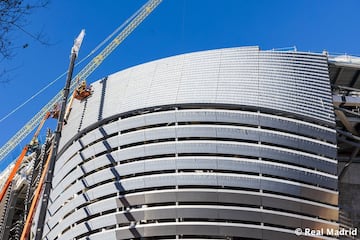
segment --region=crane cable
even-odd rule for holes
[[[99,44],[85,57],[78,62],[76,63],[75,67],[79,65],[86,60],[96,53],[100,48],[108,42],[110,41],[110,39],[126,26],[144,7],[145,6],[143,6],[131,16],[123,23],[117,28],[107,37]],[[8,118],[20,109],[47,89],[60,79],[64,77],[67,73],[67,71],[63,72],[65,73],[60,74],[57,78],[52,81],[29,98],[7,114],[3,117],[0,119],[0,123],[2,122]]]

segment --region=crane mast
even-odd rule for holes
[[[137,14],[132,20],[111,42],[78,73],[71,81],[70,88],[70,92],[74,91],[77,84],[76,79],[85,79],[107,58],[126,38],[162,1],[163,0],[149,0],[146,4],[141,7]],[[23,140],[32,132],[41,121],[44,117],[53,107],[57,103],[63,98],[62,91],[60,91],[36,114],[32,118],[12,137],[0,148],[0,162]]]
[[[61,136],[62,126],[63,128],[66,108],[66,105],[70,91],[70,85],[72,77],[73,71],[78,53],[80,47],[84,36],[84,31],[83,29],[79,36],[75,41],[75,43],[71,51],[71,55],[69,68],[66,82],[65,86],[63,90],[63,96],[61,104],[61,109],[60,109],[58,121],[53,142],[52,150],[52,154],[50,155],[49,164],[47,169],[46,180],[44,184],[43,200],[41,201],[40,211],[35,239],[35,240],[39,240],[42,238],[43,228],[46,213],[51,189],[52,185],[51,184],[53,176],[53,172],[55,167],[55,162],[57,157],[57,153]],[[26,230],[24,234],[26,235]]]

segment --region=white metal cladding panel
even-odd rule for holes
[[[94,95],[87,100],[87,107],[83,119],[82,128],[98,120],[100,111],[103,118],[119,113],[159,105],[190,103],[220,103],[264,107],[290,112],[326,121],[333,125],[334,118],[331,106],[331,99],[329,81],[326,73],[327,65],[326,57],[318,54],[307,54],[292,52],[273,52],[259,51],[255,48],[229,48],[188,54],[162,59],[133,67],[109,76],[107,80],[98,81],[94,83]],[[102,92],[104,81],[106,81],[105,96]],[[98,108],[103,100],[102,109]],[[312,71],[316,67],[317,72]]]
[[[334,142],[333,138],[335,130],[330,128],[326,128],[321,126],[305,122],[284,117],[274,116],[268,114],[252,112],[230,110],[208,109],[196,109],[194,110],[181,110],[177,111],[171,110],[163,112],[158,112],[135,116],[130,118],[120,119],[119,118],[117,126],[119,131],[121,131],[137,127],[147,126],[162,123],[185,122],[194,121],[219,122],[243,124],[251,124],[255,126],[259,125],[276,128],[280,130],[284,130],[295,133],[299,133],[316,138],[323,138],[328,141]],[[84,145],[88,143],[88,141],[83,141]],[[115,131],[106,132],[110,134]],[[105,130],[108,126],[107,124],[104,128]]]
[[[306,122],[278,116],[272,116],[268,114],[242,111],[209,109],[210,110],[200,109],[194,110],[168,111],[135,116],[130,118],[121,119],[113,123],[103,126],[105,133],[110,134],[120,131],[127,130],[132,128],[145,126],[162,123],[182,122],[193,121],[202,121],[231,123],[242,124],[251,124],[255,126],[259,125],[292,132],[296,134],[298,133],[317,138],[322,138],[327,141],[334,142],[335,130],[312,124]],[[104,132],[102,132],[98,129],[93,129],[81,138],[81,144],[86,145],[96,140],[104,137]],[[79,142],[74,143],[62,154],[62,159],[66,161],[70,155],[74,154],[79,148]],[[59,161],[56,167],[56,172],[61,165]],[[76,145],[75,151],[69,151],[75,147],[73,146]],[[73,134],[77,132],[76,131],[71,133]]]
[[[86,156],[88,151],[92,152],[99,153],[110,147],[113,148],[129,144],[142,142],[150,140],[163,139],[169,139],[189,137],[206,137],[219,138],[236,139],[239,141],[245,141],[249,140],[253,141],[257,141],[290,147],[294,149],[304,149],[309,152],[317,154],[321,154],[328,157],[335,158],[336,154],[336,144],[331,144],[305,137],[301,137],[293,134],[282,133],[278,131],[268,130],[263,130],[253,127],[226,126],[222,125],[192,125],[190,126],[177,126],[159,127],[135,131],[114,136],[94,144],[83,152]],[[103,127],[102,129],[107,129],[108,131],[103,130],[102,137],[106,137],[110,134],[117,132],[116,129]]]
[[[224,51],[220,60],[219,73],[217,97],[216,102],[223,103],[233,103],[237,102],[239,105],[258,106],[258,94],[259,90],[258,81],[258,56],[259,52],[256,51],[242,55],[237,54],[233,49],[228,51]]]
[[[58,181],[62,179],[72,168],[76,167],[76,165],[80,163],[81,159],[79,159],[79,155],[75,155],[77,156],[72,160],[66,162],[68,163],[63,166],[66,168],[62,168],[62,172],[64,175],[57,174],[54,179],[54,186],[56,186]],[[104,143],[100,142],[84,150],[83,152],[83,156],[84,155],[88,158],[93,156],[95,154],[100,152],[98,151],[102,151],[106,150]],[[119,146],[116,144],[118,143],[125,143],[121,140],[117,141],[112,138],[106,140],[107,143],[113,147]],[[103,129],[113,129],[109,132],[115,132],[116,128],[113,127],[117,125],[114,122],[104,126]],[[126,159],[126,153],[124,156],[123,152],[121,153],[120,154],[121,158],[115,157],[118,161],[122,159]],[[217,147],[213,146],[215,147],[211,147],[206,151],[211,151],[215,149]],[[139,134],[143,136],[141,140],[145,139],[144,133],[143,135],[140,130]],[[276,155],[277,160],[282,158],[280,155]],[[110,163],[109,159],[105,159],[106,163]],[[313,163],[314,159],[310,159],[309,163]],[[149,129],[151,130],[146,130],[146,132],[153,131],[155,130],[153,129]],[[178,151],[182,149],[180,145],[177,149]],[[162,131],[166,129],[166,126],[165,128],[160,129],[158,129]],[[129,135],[130,134],[124,134],[122,137]],[[269,157],[270,155],[274,157],[273,153],[266,157]],[[69,182],[71,180],[68,177],[67,182]],[[199,129],[203,128],[204,127],[198,126]],[[101,148],[97,149],[97,144]],[[257,152],[254,148],[252,152]],[[61,162],[61,159],[64,160],[64,158],[61,158],[59,162]],[[301,152],[296,153],[300,155]],[[135,135],[139,133],[135,132]],[[130,133],[131,136],[134,133]],[[151,152],[147,151],[145,152],[149,153]],[[227,151],[223,152],[227,154]],[[86,152],[90,152],[87,155]],[[251,154],[255,156],[257,154]],[[302,158],[303,161],[306,158]],[[104,135],[98,135],[100,136],[98,137],[102,136]],[[165,153],[163,152],[158,152],[161,153]],[[74,160],[78,160],[79,161],[74,161]],[[172,137],[174,136],[172,133]],[[292,159],[294,158],[290,158],[288,159]],[[181,132],[180,135],[178,136],[181,136]],[[93,139],[96,140],[97,138]],[[131,156],[127,156],[130,157],[131,159]],[[159,137],[161,137],[160,134]],[[195,150],[198,151],[198,149]],[[195,134],[198,135],[200,134]],[[128,143],[130,142],[125,142]],[[71,149],[70,147],[69,150]],[[264,156],[266,155],[261,155]]]
[[[236,203],[243,204],[260,205],[260,196],[262,201],[263,206],[274,207],[282,206],[283,210],[288,210],[295,212],[305,213],[309,215],[319,216],[324,218],[337,219],[337,208],[327,205],[314,202],[271,194],[261,194],[257,192],[253,192],[234,190],[222,190],[200,189],[176,190],[172,190],[148,191],[140,193],[130,194],[126,195],[126,201],[119,199],[119,197],[115,197],[97,201],[93,203],[90,202],[84,207],[78,209],[80,210],[85,208],[93,214],[94,214],[124,206],[127,202],[132,205],[137,205],[167,202],[174,202],[178,201],[183,202],[211,202]],[[78,197],[63,207],[49,220],[48,225],[52,228],[58,224],[56,220],[58,216],[69,215],[68,213],[73,209],[78,207],[86,201],[83,197]],[[77,215],[75,212],[70,215]]]
[[[75,161],[69,159],[71,155],[76,155],[81,148],[81,146],[85,146],[106,136],[106,134],[111,134],[132,128],[161,123],[170,123],[176,121],[180,122],[185,121],[216,121],[232,123],[240,123],[251,124],[271,127],[275,129],[282,129],[296,133],[304,134],[310,136],[323,138],[329,141],[333,140],[334,131],[330,129],[300,121],[282,117],[271,116],[267,114],[248,112],[239,112],[227,110],[183,110],[179,111],[175,111],[152,113],[119,120],[105,125],[100,128],[104,130],[95,129],[85,134],[80,140],[73,143],[66,149],[57,162],[55,170],[55,175],[54,180],[59,177],[58,172],[59,170],[67,172],[67,170],[63,168],[69,160],[73,163]],[[119,140],[119,147],[124,141],[122,139],[129,134],[124,134]],[[91,148],[85,151],[84,153],[89,152],[96,154]],[[203,128],[204,126],[199,125],[198,128]],[[195,128],[195,126],[188,126],[191,128]],[[230,128],[234,128],[233,126],[229,126]],[[309,139],[311,143],[313,141]]]
[[[61,175],[63,174],[58,174],[59,172],[70,158],[75,154],[81,149],[81,146],[78,141],[76,141],[69,146],[61,157],[56,162],[54,172],[54,177],[56,178],[57,175]]]
[[[98,81],[94,83],[94,88],[97,87],[103,90],[104,81],[106,85],[105,95],[103,101],[104,101],[103,110],[103,118],[113,115],[118,113],[119,108],[122,104],[126,104],[127,96],[123,95],[123,94],[131,83],[134,73],[131,68],[120,72],[123,73],[117,77],[118,82],[112,82],[109,78]]]
[[[103,216],[99,216],[84,223],[78,224],[64,235],[63,238],[71,239],[89,230],[84,225],[88,226],[92,229],[99,229],[116,223],[120,224],[129,222],[126,215],[131,215],[134,221],[158,219],[168,219],[174,216],[177,218],[196,218],[200,216],[211,219],[217,219],[215,218],[225,219],[242,220],[263,221],[266,223],[273,223],[274,218],[277,218],[277,223],[288,227],[314,227],[314,225],[319,225],[325,228],[335,227],[337,225],[319,219],[301,216],[301,215],[276,212],[276,211],[258,209],[241,207],[223,207],[207,205],[199,206],[166,206],[135,209],[130,211],[113,213]],[[88,214],[84,211],[79,211],[78,215],[82,215],[84,219]],[[77,219],[66,219],[69,223],[73,222]],[[50,238],[56,237],[54,233],[49,235]],[[61,227],[63,227],[60,231],[67,227],[66,223]]]
[[[50,219],[49,225],[52,229],[53,227],[52,234],[53,234],[60,231],[60,232],[65,228],[70,225],[77,220],[87,217],[83,213],[90,214],[95,214],[109,209],[118,207],[119,205],[114,203],[114,201],[109,202],[109,204],[108,204],[104,202],[108,202],[108,200],[104,200],[104,201],[99,202],[90,205],[85,208],[87,209],[84,213],[83,209],[80,209],[76,212],[67,217],[65,221],[61,221],[61,224],[59,225],[55,222],[51,220]],[[206,202],[210,201],[211,203],[211,198],[202,198],[201,199],[202,194],[202,190],[197,189],[194,193],[188,192],[191,194],[189,195],[184,195],[182,198],[180,193],[176,195],[178,196],[175,198],[181,201],[185,201],[188,197],[188,201],[194,201],[194,197],[200,198],[201,201],[205,201]],[[148,199],[146,202],[144,198],[139,198],[140,202],[136,203],[130,200],[132,204],[152,203],[153,202],[148,200],[152,199],[156,201],[155,202],[159,201],[161,199],[163,200],[160,202],[172,201],[176,201],[174,200],[167,199],[161,198],[145,198]],[[216,201],[220,200],[218,201],[226,202],[225,198],[217,198],[221,196],[224,197],[225,192],[214,199],[212,200]],[[236,201],[235,202],[239,200],[238,197],[236,197],[236,198],[232,200],[228,199],[228,201],[232,202]],[[293,204],[291,201],[299,201],[295,199],[294,199],[288,202],[287,206]],[[231,191],[236,194],[236,196],[239,196],[240,192],[236,191]],[[65,207],[60,210],[57,214],[66,209],[67,205],[65,205]],[[328,222],[324,221],[323,221],[322,225],[322,226],[326,226],[324,224],[329,224]],[[313,218],[307,218],[308,220],[312,219],[316,221],[319,221]],[[248,194],[260,194],[258,193],[254,193],[248,192]],[[273,214],[283,214],[281,213],[273,212]],[[76,204],[78,205],[72,205],[73,207],[74,208],[80,204]],[[118,203],[121,205],[121,200],[120,202],[117,198]],[[95,205],[93,206],[97,205],[97,207],[91,207],[91,205]],[[167,195],[163,193],[161,196],[165,196]],[[219,190],[222,191],[230,191],[228,190]],[[297,216],[301,219],[303,217],[299,216]],[[83,199],[80,197],[76,198],[79,199]],[[311,205],[316,204],[314,203],[310,203]],[[308,213],[313,214],[313,211]],[[303,212],[298,209],[297,211]],[[95,219],[95,221],[99,220],[100,219]],[[265,207],[268,204],[264,204]],[[329,209],[325,211],[329,211],[331,209]],[[175,191],[173,190],[167,190],[170,191]],[[187,191],[191,191],[189,190],[184,190]],[[308,225],[303,225],[306,226],[310,226]],[[199,208],[202,206],[198,206]],[[177,212],[180,214],[182,213]],[[115,220],[114,222],[111,223],[115,223]],[[196,200],[199,201],[199,199]],[[208,191],[210,190],[205,190]],[[159,194],[161,193],[156,193]],[[265,200],[264,198],[263,201]],[[255,202],[250,202],[253,203]],[[147,209],[150,210],[152,209]],[[110,225],[112,224],[107,224]]]
[[[181,153],[201,153],[199,152],[210,153],[239,154],[241,155],[248,154],[249,157],[264,157],[270,159],[281,160],[286,162],[291,165],[295,163],[297,165],[301,164],[306,167],[316,168],[333,174],[332,168],[335,163],[330,159],[311,154],[306,154],[300,151],[289,150],[285,148],[276,147],[254,144],[232,142],[200,141],[182,141],[176,143],[176,152]],[[102,155],[96,158],[92,157],[98,152],[94,150],[98,144],[100,151],[107,150],[103,142],[99,142],[85,149],[61,166],[61,174],[55,174],[53,181],[54,188],[68,173],[70,171],[83,161],[82,155],[86,159],[92,158],[92,160],[85,163],[83,166],[84,171],[98,167],[105,164],[110,164],[111,160],[106,155]],[[175,152],[175,142],[170,142],[166,143],[158,143],[136,146],[115,151],[111,154],[114,162],[121,162],[128,159],[159,154],[170,154]],[[105,141],[109,145],[117,146],[116,142],[123,143],[123,140],[115,140],[119,137],[116,136]],[[140,132],[139,136],[143,136],[141,140],[145,140],[144,133]],[[137,136],[134,133],[124,134],[124,137],[128,135]]]
[[[83,182],[85,187],[90,187],[99,182],[116,177],[115,176],[112,171],[115,170],[119,176],[124,176],[132,174],[137,174],[150,171],[156,171],[176,169],[211,169],[228,170],[268,174],[279,176],[310,183],[311,184],[315,182],[321,186],[335,189],[337,185],[336,177],[331,175],[326,174],[297,167],[292,167],[288,165],[248,159],[235,159],[208,157],[187,157],[175,159],[169,158],[148,160],[119,165],[111,170],[108,168],[102,170],[94,173],[85,178]],[[60,193],[65,194],[64,189],[65,188],[78,179],[84,174],[90,171],[96,170],[98,168],[91,168],[86,171],[85,168],[81,167],[83,169],[77,168],[62,181],[60,185],[55,185],[51,194],[53,203],[60,195]],[[97,158],[93,162],[99,162]],[[107,164],[111,163],[108,159]]]
[[[151,187],[184,185],[225,186],[243,187],[255,189],[261,189],[290,194],[297,196],[301,196],[319,201],[324,201],[333,204],[337,204],[337,192],[313,186],[292,181],[280,180],[274,178],[254,176],[243,174],[230,174],[218,173],[214,174],[200,173],[181,173],[177,174],[157,174],[146,176],[142,176],[124,179],[119,182],[123,190],[131,190]],[[68,187],[68,185],[61,185],[57,186],[65,190],[56,198],[55,198],[49,208],[52,214],[65,202],[76,193],[80,192],[84,189],[92,187],[86,194],[94,197],[104,193],[100,189],[109,186],[114,186],[113,182],[93,188],[95,184],[105,180],[112,179],[126,171],[126,167],[122,170],[121,165],[116,169],[105,169],[90,175]],[[129,169],[128,172],[138,172],[145,168],[143,164],[137,166],[138,170]],[[110,188],[109,193],[115,193],[122,189]],[[269,170],[264,169],[264,173]]]
[[[139,235],[146,237],[161,236],[166,236],[174,234],[194,235],[195,234],[202,236],[223,236],[227,234],[249,238],[261,239],[265,236],[263,239],[276,240],[280,239],[295,240],[299,239],[299,237],[295,235],[293,230],[284,229],[275,227],[236,223],[210,223],[212,222],[205,223],[197,221],[191,222],[169,223],[158,223],[142,225],[136,228],[136,230],[132,227],[124,227],[117,229],[105,230],[88,237],[80,238],[85,240],[122,239],[132,239],[134,236]],[[311,237],[303,237],[300,239],[308,240],[315,239]],[[188,239],[191,240],[197,240],[200,238]],[[328,239],[337,239],[335,238],[325,238]]]
[[[313,115],[320,119],[324,117],[328,119],[333,118],[333,114],[328,75],[327,70],[327,62],[325,56],[320,57],[318,56],[293,53],[260,52],[259,63],[259,91],[261,103],[264,107],[277,108],[292,112],[297,112],[306,115]],[[316,73],[314,73],[314,66],[316,66]]]
[[[187,202],[201,201],[202,202],[212,202],[217,201],[234,203],[247,199],[246,194],[255,195],[260,193],[229,190],[207,190],[197,189],[195,190],[179,190],[153,191],[153,197],[150,197],[150,193],[146,193],[146,195],[142,196],[144,194],[130,194],[127,198],[128,201],[135,205],[142,204],[146,204],[160,202],[172,202],[176,201]],[[95,214],[122,206],[124,203],[116,197],[89,204],[85,207],[87,211],[83,212],[84,208],[80,208],[75,212],[66,217],[66,221],[62,221],[60,225],[56,222],[56,214],[48,223],[48,227],[55,228],[51,231],[59,232],[59,227],[65,228],[78,220],[85,218],[84,213],[89,214]],[[279,206],[281,201],[285,204],[285,209],[295,210],[297,212],[305,212],[311,215],[316,214],[316,211],[314,214],[314,206],[320,204],[302,200],[293,199],[288,197],[281,197],[269,194],[261,194],[264,206],[269,206],[271,207],[275,205]],[[321,207],[315,206],[321,210],[320,216],[326,216],[330,214],[328,217],[334,218],[336,214],[336,208],[332,209],[331,207],[325,205]],[[81,201],[76,204],[73,200],[70,204],[73,208],[68,208],[68,204],[57,213],[63,215],[81,204]],[[241,203],[255,204],[254,200],[249,199]],[[273,214],[283,214],[280,212],[273,212]],[[77,200],[85,200],[78,196]],[[239,193],[243,197],[239,200]],[[170,194],[175,191],[177,195]],[[312,219],[314,218],[304,217],[307,219]],[[302,218],[299,214],[297,218]],[[202,206],[198,206],[198,208],[202,208]],[[208,194],[213,193],[211,196]]]
[[[62,166],[61,170],[59,170],[60,172],[59,172],[54,175],[52,183],[53,187],[55,187],[59,182],[63,180],[70,171],[75,168],[82,163],[83,160],[79,154],[74,155],[71,159],[70,159]],[[61,172],[61,174],[59,173]]]

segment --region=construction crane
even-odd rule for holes
[[[131,21],[106,47],[83,68],[72,80],[70,86],[70,92],[74,91],[77,85],[77,79],[85,80],[126,38],[158,5],[163,1],[161,0],[149,0],[146,4],[141,7],[137,13],[132,19]],[[56,104],[61,100],[62,96],[62,91],[60,91],[36,114],[12,137],[0,148],[0,162],[23,140],[36,128],[44,117],[53,107]]]
[[[68,78],[66,87],[65,88],[67,93],[74,92],[69,104],[67,104],[64,91],[61,91],[52,99],[19,131],[0,149],[0,161],[18,145],[24,138],[30,134],[37,125],[42,126],[44,121],[49,117],[49,113],[58,102],[63,101],[62,103],[58,125],[62,126],[68,115],[71,109],[71,104],[74,98],[81,100],[83,97],[87,97],[89,93],[86,89],[86,84],[85,80],[121,43],[162,1],[163,0],[150,0],[145,4],[131,17],[131,20],[121,32],[94,58],[73,78]],[[26,220],[21,237],[22,240],[28,239],[33,219],[34,214],[37,208],[37,204],[43,192],[46,201],[48,199],[51,186],[52,174],[56,157],[57,148],[53,146],[58,144],[55,140],[45,166],[42,172],[40,181],[37,186]],[[35,238],[40,240],[42,237],[42,232],[46,214],[47,205],[47,201],[40,206],[39,218]],[[25,154],[28,149],[24,149],[23,153]],[[12,175],[7,182],[11,182]],[[18,169],[13,169],[14,174]],[[20,160],[17,160],[18,166],[21,160]],[[37,137],[39,130],[35,134]],[[82,83],[79,85],[79,80]],[[21,159],[24,157],[20,155]],[[68,105],[66,110],[66,105]]]
[[[64,124],[64,120],[66,108],[66,103],[67,103],[70,90],[70,87],[73,71],[77,57],[84,35],[84,30],[82,30],[80,34],[77,39],[76,39],[71,51],[70,63],[65,86],[63,90],[63,96],[61,104],[61,108],[58,115],[58,121],[56,129],[54,135],[54,139],[52,143],[51,152],[45,166],[45,170],[42,174],[44,177],[46,172],[46,182],[42,179],[38,186],[41,190],[43,185],[44,185],[43,199],[41,204],[38,225],[38,230],[35,237],[36,240],[42,238],[43,226],[45,220],[45,216],[47,209],[50,191],[51,191],[51,185],[55,163],[57,156],[57,152],[61,135],[62,128]],[[21,239],[26,239],[29,231],[29,225],[25,225],[32,221],[32,215],[34,211],[34,208],[30,208],[30,211],[25,224],[22,235]],[[36,202],[31,205],[36,206],[39,198],[39,194],[34,198]]]

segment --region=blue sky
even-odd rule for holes
[[[321,52],[325,49],[333,53],[346,53],[360,56],[359,30],[360,22],[358,15],[360,1],[356,0],[241,0],[164,0],[161,4],[89,78],[87,82],[92,82],[107,75],[137,64],[173,55],[195,51],[228,47],[258,45],[262,49],[282,48],[296,46],[298,51],[310,51]],[[24,27],[31,33],[43,32],[50,45],[44,46],[19,32],[12,34],[19,46],[28,43],[30,47],[16,49],[15,57],[1,64],[12,71],[7,75],[9,82],[0,84],[0,103],[0,119],[65,71],[68,67],[70,50],[74,39],[82,29],[86,28],[86,35],[78,59],[83,58],[114,30],[147,1],[145,0],[107,0],[97,1],[79,0],[73,1],[67,0],[53,1],[46,8],[37,10],[28,16],[28,24]],[[0,143],[1,147],[14,134],[56,94],[64,86],[65,76],[42,94],[5,120],[0,122]],[[7,158],[7,162],[20,151],[21,146]],[[75,74],[80,71],[80,67],[75,69]],[[49,121],[50,127],[54,122]],[[0,163],[0,168],[4,163]]]

